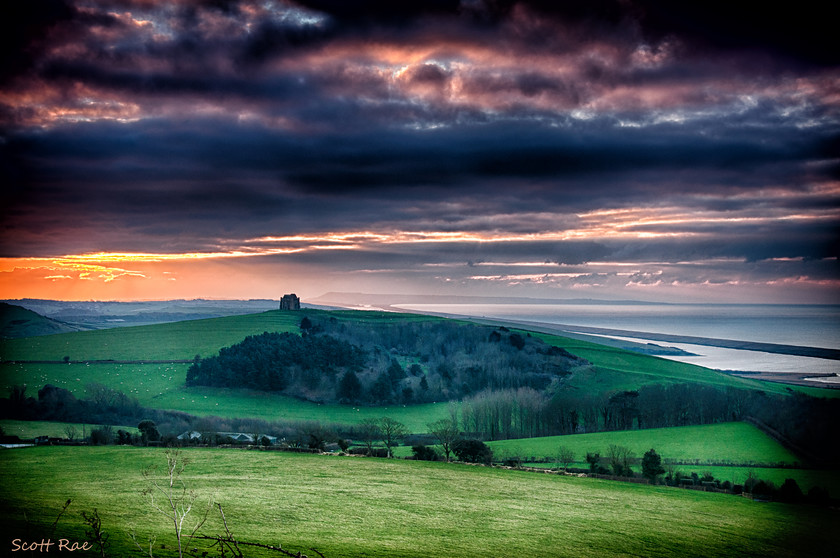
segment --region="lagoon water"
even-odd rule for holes
[[[829,305],[638,304],[634,303],[602,304],[401,304],[395,306],[405,310],[565,325],[616,329],[637,332],[643,332],[834,349],[840,349],[840,306]],[[681,348],[698,356],[668,357],[714,369],[788,373],[828,374],[840,372],[840,361],[826,359],[657,341],[655,343]],[[645,338],[633,335],[632,341],[646,342]]]

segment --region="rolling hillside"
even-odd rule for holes
[[[16,305],[0,302],[0,339],[8,339],[32,337],[79,331],[85,328],[72,325],[45,317],[32,311]]]
[[[521,557],[715,556],[796,557],[806,548],[810,556],[828,556],[835,548],[834,530],[839,518],[836,509],[758,503],[740,497],[662,487],[440,463],[304,455],[275,452],[193,449],[183,451],[190,461],[183,475],[189,488],[222,504],[230,528],[239,540],[284,546],[296,552],[314,548],[330,558],[361,556],[450,557],[498,556]],[[67,499],[73,504],[58,523],[57,533],[70,539],[85,540],[79,513],[97,508],[105,529],[111,533],[109,555],[126,555],[136,550],[127,535],[134,527],[141,542],[152,533],[170,550],[174,545],[170,525],[139,494],[145,486],[141,472],[145,466],[166,463],[160,449],[121,447],[93,448],[68,447],[5,452],[0,457],[0,526],[5,542],[26,533],[46,533]],[[211,534],[223,532],[217,511],[202,530]],[[250,548],[246,556],[275,556]]]
[[[327,316],[360,324],[436,321],[443,318],[382,312],[303,310],[299,312],[272,311],[249,315],[51,335],[40,337],[0,340],[0,387],[25,384],[35,391],[47,383],[66,388],[82,398],[87,383],[97,382],[124,392],[150,407],[183,411],[197,415],[246,416],[271,419],[279,418],[351,420],[352,416],[365,417],[377,411],[338,405],[330,406],[298,401],[274,394],[222,388],[185,387],[187,365],[197,355],[208,356],[249,336],[267,331],[296,332],[303,316]],[[787,393],[785,386],[738,378],[703,368],[586,342],[545,334],[533,335],[589,361],[593,366],[577,372],[567,380],[569,386],[581,393],[597,394],[661,383],[690,383]],[[428,420],[445,416],[445,409],[427,414],[431,404],[404,411],[407,416],[428,416]],[[414,425],[417,419],[407,419]]]

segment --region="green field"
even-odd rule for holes
[[[662,458],[678,461],[694,460],[732,464],[775,464],[784,463],[791,465],[798,461],[797,457],[752,425],[740,422],[707,425],[623,431],[605,432],[488,442],[495,452],[503,452],[512,455],[543,457],[554,457],[560,446],[569,447],[582,462],[586,452],[600,452],[603,457],[611,444],[628,447],[638,458],[653,447]]]
[[[266,420],[313,421],[350,424],[369,418],[377,418],[387,415],[398,420],[416,432],[425,431],[427,423],[448,416],[447,402],[425,404],[372,407],[345,405],[325,405],[267,392],[207,387],[188,387],[184,385],[187,365],[171,364],[6,364],[0,366],[4,385],[25,384],[33,389],[27,391],[27,395],[37,397],[37,389],[48,383],[70,390],[79,398],[86,397],[85,386],[92,381],[121,391],[138,400],[141,405],[152,408],[183,411],[198,416],[214,416],[238,418],[254,418]]]
[[[755,502],[740,497],[661,487],[439,463],[291,454],[276,452],[201,449],[184,451],[191,461],[184,476],[189,486],[223,504],[230,528],[241,539],[305,551],[313,546],[330,558],[360,556],[538,557],[683,556],[829,556],[835,549],[834,529],[840,520],[838,510]],[[131,549],[126,533],[134,526],[141,540],[153,533],[171,551],[174,543],[163,517],[154,512],[139,494],[144,485],[140,472],[145,465],[165,463],[162,449],[121,447],[53,447],[0,452],[0,516],[5,548],[10,548],[10,540],[22,537],[85,540],[78,514],[96,507],[111,538],[110,556],[127,555]],[[74,501],[52,534],[50,527],[67,498]],[[221,530],[215,516],[204,529],[212,534]]]
[[[223,503],[231,528],[241,539],[306,551],[313,546],[331,558],[339,556],[774,556],[825,555],[833,550],[832,529],[839,512],[809,507],[754,503],[743,498],[662,487],[450,464],[237,450],[188,449],[191,464],[186,474],[189,485]],[[85,397],[85,385],[94,381],[125,392],[147,407],[177,410],[196,415],[347,424],[388,415],[415,432],[425,432],[428,423],[450,416],[449,403],[382,407],[323,405],[260,391],[183,386],[188,363],[162,362],[210,356],[246,337],[266,331],[296,331],[302,315],[321,312],[308,310],[302,313],[272,311],[259,314],[0,341],[0,387],[26,383],[29,397],[48,382]],[[134,526],[141,538],[154,533],[169,550],[174,546],[165,523],[141,498],[143,466],[164,463],[162,449],[123,447],[44,447],[0,451],[0,523],[7,549],[12,538],[53,536],[85,540],[79,513],[96,507],[112,537],[111,557],[133,553],[126,533]],[[741,483],[752,465],[754,474],[778,485],[790,476],[804,489],[822,485],[836,497],[839,484],[836,472],[756,466],[798,460],[751,425],[733,423],[704,426],[602,433],[492,442],[496,455],[520,455],[523,459],[553,457],[561,445],[571,448],[580,463],[588,450],[605,454],[610,443],[631,448],[638,457],[653,446],[665,459],[701,462],[677,467],[684,473],[712,471],[716,478]],[[786,394],[788,387],[737,378],[703,368],[548,334],[534,334],[593,363],[568,379],[568,387],[584,396],[658,383],[692,383],[761,389]],[[63,436],[63,423],[0,420],[5,433],[28,437],[41,434]],[[423,316],[375,312],[339,311],[329,315],[357,323],[440,319]],[[49,528],[68,497],[74,501],[53,534]],[[207,527],[211,533],[221,532],[216,517]],[[397,455],[410,455],[410,447],[399,447]],[[9,360],[48,361],[13,364]]]
[[[750,472],[762,479],[771,481],[778,487],[788,478],[793,478],[804,492],[816,486],[827,489],[832,496],[840,496],[840,473],[832,470],[803,469],[796,456],[752,425],[740,422],[709,425],[595,433],[487,442],[498,462],[515,457],[521,459],[524,465],[545,468],[561,467],[556,458],[560,446],[570,449],[574,454],[574,461],[570,466],[576,468],[588,468],[585,458],[587,452],[598,452],[605,458],[610,444],[629,448],[637,458],[641,458],[652,447],[666,461],[674,462],[673,468],[687,476],[694,472],[701,476],[706,472],[711,472],[716,479],[742,484]],[[412,455],[410,447],[402,446],[395,449],[395,456],[404,457]],[[641,472],[639,465],[633,467],[637,474]]]
[[[0,426],[7,435],[14,435],[24,439],[33,439],[38,436],[46,436],[60,438],[67,438],[66,429],[70,425],[76,428],[78,438],[81,439],[83,432],[90,433],[91,429],[99,427],[104,425],[42,421],[9,420],[5,419],[0,421]],[[138,433],[138,429],[134,426],[112,426],[114,432],[121,429],[134,434]]]
[[[79,398],[85,397],[85,386],[92,381],[122,391],[147,407],[182,411],[199,416],[243,417],[270,420],[315,420],[328,423],[351,423],[387,415],[399,420],[415,431],[423,431],[427,423],[447,416],[446,403],[372,408],[343,405],[323,405],[274,394],[247,390],[201,387],[188,388],[184,385],[188,364],[90,363],[85,360],[189,360],[197,354],[208,356],[251,335],[269,331],[297,331],[301,313],[273,311],[252,315],[123,328],[0,341],[0,355],[4,361],[19,360],[61,361],[67,355],[72,363],[0,363],[0,386],[27,384],[29,396],[37,396],[37,389],[48,383],[70,390]],[[435,319],[416,315],[339,311],[332,314],[355,322]],[[306,311],[311,315],[321,311]]]
[[[45,360],[62,361],[66,355],[72,361],[99,360],[168,360],[191,359],[197,354],[205,357],[217,354],[219,349],[242,340],[247,336],[259,334],[265,331],[297,331],[301,316],[297,313],[270,311],[257,314],[185,321],[144,326],[125,327],[0,341],[0,354],[4,360]]]
[[[95,360],[143,361],[190,360],[196,355],[209,356],[249,335],[270,331],[296,331],[302,315],[320,315],[323,311],[307,310],[300,313],[273,311],[250,315],[121,328],[0,341],[0,386],[26,384],[32,397],[45,384],[50,383],[74,392],[77,397],[84,397],[85,386],[91,382],[101,383],[135,397],[144,406],[182,411],[201,416],[244,417],[265,419],[314,420],[325,422],[351,422],[387,414],[409,426],[413,431],[423,431],[426,423],[446,416],[440,404],[375,409],[336,405],[320,405],[273,394],[218,388],[188,388],[184,385],[188,364],[170,363],[86,363]],[[784,386],[736,378],[703,368],[577,340],[544,334],[534,334],[592,362],[594,367],[576,373],[567,383],[570,388],[582,394],[593,394],[663,382],[685,382],[761,389],[772,392],[787,393]],[[408,320],[437,320],[441,318],[381,312],[337,311],[328,314],[339,319],[360,323],[398,322]],[[71,364],[8,363],[13,360],[62,362],[68,356]]]
[[[840,475],[837,471],[822,469],[799,469],[766,467],[689,465],[678,465],[673,468],[685,476],[689,476],[694,473],[701,477],[707,473],[711,473],[714,477],[722,482],[727,481],[734,484],[743,484],[747,479],[751,475],[765,481],[772,482],[776,488],[780,487],[786,479],[792,478],[805,494],[814,487],[819,487],[828,491],[831,497],[836,498],[840,495]]]
[[[598,452],[605,458],[610,444],[627,447],[640,459],[651,447],[666,461],[674,462],[673,468],[687,476],[694,472],[701,476],[708,471],[717,479],[742,484],[750,473],[764,480],[773,482],[778,488],[786,478],[793,478],[804,492],[816,486],[827,489],[833,497],[840,496],[840,475],[837,471],[801,468],[801,460],[774,440],[752,425],[740,422],[707,425],[598,433],[488,442],[498,458],[517,456],[527,462],[549,458],[550,463],[533,463],[539,467],[555,467],[558,448],[562,446],[574,451],[575,461],[573,467],[588,468],[585,458],[586,452]],[[633,469],[640,474],[640,466]],[[785,467],[773,467],[782,463]]]

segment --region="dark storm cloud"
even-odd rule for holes
[[[732,132],[727,139],[707,139],[678,126],[664,125],[642,130],[627,130],[598,125],[580,125],[568,130],[545,129],[505,123],[417,133],[390,129],[304,138],[255,126],[236,125],[222,120],[185,123],[176,130],[153,121],[127,128],[119,124],[91,124],[9,137],[2,150],[8,160],[16,161],[10,176],[41,176],[28,188],[61,180],[74,185],[75,197],[86,198],[85,189],[120,184],[121,198],[154,194],[156,181],[165,181],[168,196],[178,196],[177,182],[201,177],[201,188],[219,188],[238,177],[247,182],[254,180],[253,191],[284,192],[289,196],[374,196],[386,188],[393,202],[424,199],[432,192],[458,197],[453,185],[466,195],[478,184],[487,198],[504,197],[515,181],[529,180],[525,186],[533,198],[523,203],[548,202],[567,209],[580,209],[592,203],[593,198],[611,198],[616,205],[634,204],[668,184],[684,195],[695,189],[733,194],[752,187],[764,187],[788,176],[801,176],[804,165],[833,140],[788,129],[771,140],[758,141],[756,134]],[[739,178],[716,187],[688,182],[671,173],[689,167],[696,176],[733,174]],[[708,204],[734,208],[748,202],[714,198]],[[656,182],[636,185],[629,182],[636,174],[647,175]],[[791,202],[778,197],[764,201],[767,205]],[[262,198],[253,207],[265,207]]]
[[[688,260],[705,263],[703,279],[716,283],[736,280],[733,261],[763,277],[795,267],[804,275],[832,277],[826,258],[837,257],[840,161],[836,65],[840,58],[829,16],[808,0],[788,10],[704,2],[677,3],[652,0],[537,1],[477,0],[420,2],[252,1],[44,0],[27,4],[18,19],[3,17],[4,56],[0,69],[0,157],[4,185],[0,256],[73,254],[82,251],[256,251],[273,242],[284,261],[368,273],[402,269],[431,276],[449,269],[492,279],[555,272],[557,281],[621,281],[621,273],[587,270],[587,264],[666,263],[676,282],[689,278]],[[344,232],[361,235],[362,240],[298,238]],[[635,280],[652,285],[663,278],[645,267]],[[446,242],[432,233],[453,233]]]
[[[11,77],[27,71],[43,54],[47,46],[53,39],[49,32],[62,25],[68,26],[80,17],[78,13],[71,4],[60,0],[40,0],[42,1],[17,3],[14,7],[8,2],[0,10],[0,64],[0,85],[5,84]]]
[[[478,7],[497,21],[505,19],[515,7],[525,6],[540,14],[585,26],[591,31],[606,33],[631,26],[637,26],[645,38],[655,42],[671,37],[680,39],[694,52],[711,49],[730,50],[761,50],[803,61],[810,64],[832,65],[840,61],[838,38],[826,3],[810,0],[803,2],[770,5],[760,2],[734,2],[723,0],[676,2],[666,0],[574,0],[566,2],[555,2],[548,0],[489,0],[485,2],[464,2]]]
[[[298,3],[313,10],[328,14],[343,25],[359,27],[377,25],[404,25],[429,15],[459,17],[475,25],[495,27],[509,20],[514,9],[524,8],[541,16],[558,20],[591,33],[625,35],[637,29],[649,40],[656,42],[672,37],[682,40],[688,49],[696,53],[709,49],[770,51],[773,55],[789,57],[809,64],[832,65],[840,61],[840,46],[828,6],[823,2],[808,0],[794,4],[768,4],[756,2],[732,2],[724,0],[677,2],[666,0],[576,0],[560,2],[539,0],[478,0],[458,2],[449,0],[396,2],[373,0],[353,3],[325,0],[306,0]],[[544,36],[536,35],[531,38],[536,43],[546,40]]]

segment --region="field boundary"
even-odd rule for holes
[[[826,465],[825,461],[797,444],[776,430],[765,423],[754,417],[743,417],[743,422],[753,425],[775,441],[790,451],[797,455],[807,459],[817,465]]]
[[[149,360],[145,359],[139,360],[94,359],[89,360],[10,360],[0,361],[0,364],[18,365],[21,364],[115,364],[138,364],[142,365],[149,364],[188,364],[194,362],[194,359],[178,359],[156,360]]]

